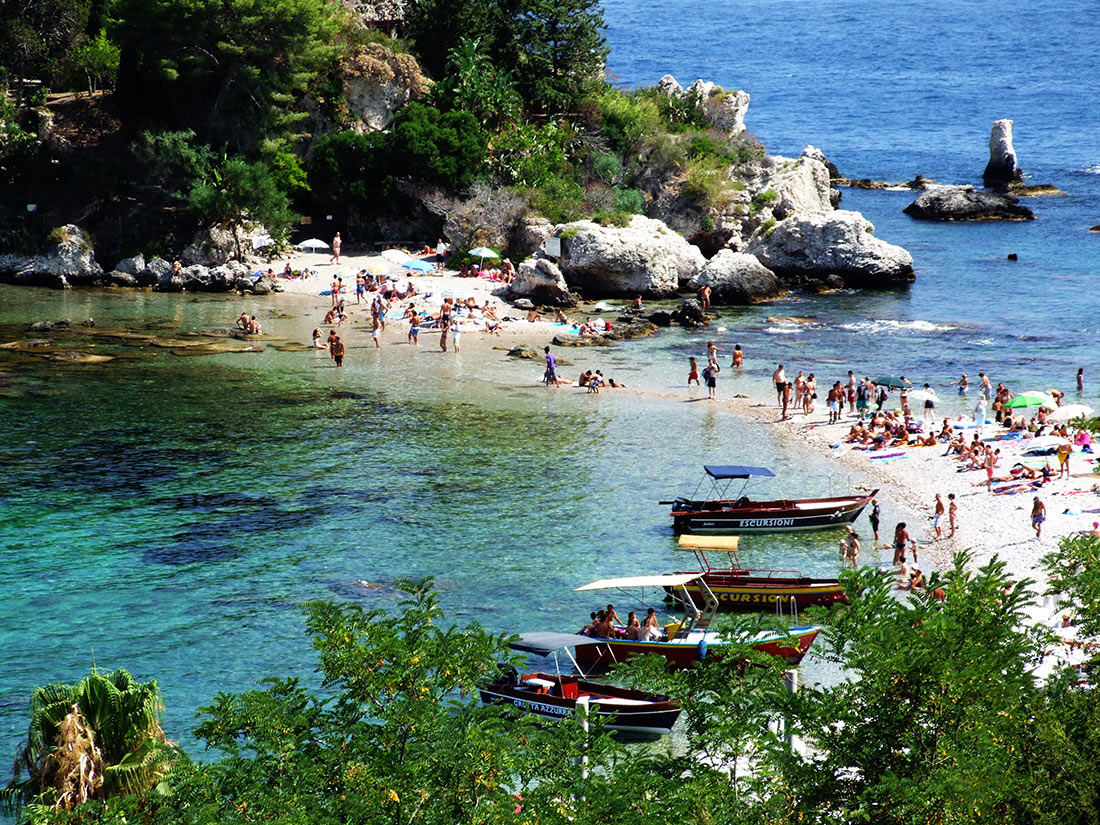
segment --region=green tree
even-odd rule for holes
[[[74,55],[74,63],[79,70],[84,73],[87,79],[89,95],[106,86],[112,86],[117,78],[120,56],[119,48],[108,39],[105,28],[92,39],[87,41],[77,49]]]
[[[573,110],[586,95],[598,88],[603,81],[604,64],[608,49],[603,33],[604,22],[599,0],[524,0],[514,21],[516,63],[515,72],[517,83],[531,109],[555,113]]]
[[[457,190],[464,190],[481,175],[487,151],[487,137],[474,116],[466,111],[444,111],[413,101],[399,111],[393,123],[390,143],[393,166],[403,173]]]
[[[307,166],[309,187],[314,196],[331,206],[342,204],[365,204],[378,194],[385,165],[384,159],[387,149],[386,136],[381,133],[361,134],[351,130],[320,136],[309,157]]]
[[[17,81],[27,78],[38,78],[48,83],[61,76],[63,67],[84,30],[89,17],[90,0],[0,0],[0,62]],[[18,81],[17,89],[22,95],[22,83]]]
[[[510,67],[511,21],[525,0],[415,0],[406,5],[406,25],[409,37],[416,45],[420,63],[431,77],[445,78],[451,53],[463,39],[477,40],[495,65]]]
[[[210,178],[196,184],[188,195],[189,207],[203,220],[216,222],[230,229],[233,235],[239,259],[241,255],[240,229],[248,222],[262,223],[276,241],[284,240],[295,218],[289,207],[289,200],[279,186],[272,170],[262,161],[250,163],[240,156],[234,156],[227,159],[213,171]]]
[[[75,685],[53,684],[35,689],[31,701],[31,719],[28,740],[16,764],[16,775],[1,797],[10,808],[29,805],[31,811],[69,810],[80,803],[149,790],[160,781],[175,752],[169,747],[159,723],[162,702],[156,682],[138,683],[123,669],[107,675],[95,671]]]
[[[951,822],[1026,822],[1037,790],[1027,778],[1025,750],[1037,734],[1034,712],[1041,695],[1031,670],[1037,664],[1046,636],[1027,626],[1024,609],[1030,602],[1029,581],[1012,579],[999,559],[969,573],[969,556],[958,554],[952,568],[929,582],[932,589],[943,588],[944,601],[915,594],[898,600],[888,574],[866,569],[845,576],[852,604],[840,610],[817,644],[849,677],[832,686],[808,686],[792,700],[786,713],[807,750],[790,752],[775,761],[785,790],[798,800],[798,808],[809,822],[854,821],[914,823]]]
[[[340,53],[339,37],[343,18],[338,4],[325,0],[120,0],[115,13],[119,22],[112,33],[122,49],[117,92],[123,112],[135,122],[152,119],[177,128],[194,128],[203,141],[240,151],[253,151],[263,138],[293,133],[308,115],[295,104],[318,75],[331,69]],[[150,106],[152,100],[165,105]]]
[[[497,69],[477,39],[462,37],[449,53],[446,74],[433,88],[433,99],[440,108],[464,110],[471,113],[482,123],[497,128],[516,119],[520,113],[522,101],[512,85],[508,74]]]

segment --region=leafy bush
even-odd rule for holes
[[[720,207],[728,201],[730,190],[728,172],[728,165],[711,157],[704,157],[689,162],[684,183],[683,194],[702,208]]]
[[[680,140],[672,135],[662,132],[651,135],[646,139],[642,154],[642,162],[646,168],[660,175],[667,175],[681,171],[687,164],[687,154]]]
[[[596,152],[591,155],[591,164],[593,174],[604,183],[613,187],[621,181],[623,173],[623,163],[617,155]]]
[[[214,162],[214,154],[210,147],[197,141],[195,132],[189,129],[180,131],[144,132],[133,150],[147,166],[150,180],[177,195],[189,192],[194,185],[210,176]]]
[[[113,86],[117,78],[120,62],[120,48],[108,38],[105,29],[101,29],[96,37],[88,41],[77,49],[74,55],[74,61],[78,69],[84,73],[87,79],[89,94],[101,88]]]
[[[632,95],[610,87],[596,99],[601,111],[602,121],[601,129],[613,149],[623,155],[633,154],[639,150],[647,136],[662,131],[664,121],[657,106],[652,100],[640,95]]]
[[[495,66],[477,38],[462,37],[449,53],[446,75],[432,88],[432,100],[441,109],[465,110],[473,114],[479,121],[497,126],[514,121],[521,114],[522,100],[512,84],[510,75]]]
[[[493,181],[503,186],[540,187],[543,182],[564,174],[566,167],[566,156],[564,145],[565,130],[553,122],[538,127],[530,122],[522,122],[502,131],[493,137],[489,150],[489,169]]]
[[[644,201],[642,193],[635,189],[620,189],[616,191],[616,210],[622,213],[635,214],[643,213],[644,208]]]
[[[464,190],[482,174],[488,146],[487,137],[473,114],[463,111],[444,112],[423,103],[411,102],[401,109],[394,121],[389,141],[391,168],[402,174],[407,174],[457,190]]]
[[[361,134],[352,130],[322,136],[318,139],[308,160],[308,179],[310,188],[315,196],[330,204],[356,204],[368,201],[377,191],[385,169],[386,137],[380,133]]]
[[[596,214],[593,219],[597,223],[603,226],[625,227],[629,225],[633,216],[631,213],[619,211],[604,211]]]
[[[229,158],[216,169],[209,180],[195,184],[188,196],[189,207],[203,220],[217,222],[231,229],[237,246],[237,255],[241,255],[239,229],[247,221],[262,222],[276,241],[284,240],[297,217],[290,210],[288,197],[279,187],[275,173],[263,162],[249,163],[239,155]]]
[[[713,232],[716,228],[716,222],[712,216],[708,215],[704,215],[700,222],[700,230],[704,232]]]
[[[530,190],[529,196],[532,207],[553,223],[565,223],[577,220],[583,215],[585,200],[585,190],[574,180],[563,175],[545,180],[539,188]]]

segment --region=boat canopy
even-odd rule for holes
[[[696,551],[701,550],[710,550],[728,552],[735,552],[739,545],[739,536],[733,535],[711,535],[681,534],[678,540],[678,546],[680,550]]]
[[[582,591],[639,587],[659,587],[683,585],[700,578],[702,572],[641,576],[607,579],[601,580],[576,588],[575,591]]]
[[[530,632],[519,634],[521,640],[509,643],[509,647],[515,650],[546,656],[558,650],[573,648],[586,645],[603,644],[605,640],[567,633],[547,631],[548,632]]]
[[[733,465],[703,465],[706,473],[717,480],[748,478],[752,476],[775,477],[775,473],[764,467]]]

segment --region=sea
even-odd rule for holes
[[[396,610],[401,579],[431,577],[450,621],[504,631],[578,629],[601,602],[632,609],[626,594],[577,594],[573,589],[594,579],[686,569],[693,559],[676,550],[663,500],[696,489],[704,462],[770,466],[776,495],[838,494],[866,482],[788,438],[723,412],[686,387],[687,361],[713,339],[724,354],[718,394],[767,398],[768,376],[777,363],[816,374],[821,385],[848,372],[901,374],[938,389],[946,412],[965,413],[972,405],[950,382],[983,370],[1015,390],[1060,388],[1075,400],[1075,371],[1085,368],[1083,402],[1100,406],[1100,235],[1087,230],[1100,222],[1100,91],[1087,78],[1100,76],[1100,57],[1091,3],[897,2],[605,0],[610,72],[626,88],[653,83],[669,72],[685,85],[699,77],[752,94],[747,124],[772,153],[797,156],[808,143],[821,148],[847,176],[902,182],[919,173],[941,182],[981,184],[990,126],[998,117],[1015,120],[1015,146],[1029,183],[1053,183],[1068,194],[1028,200],[1038,219],[1028,223],[958,225],[916,222],[901,213],[912,192],[844,190],[842,207],[862,211],[882,238],[911,251],[918,279],[906,289],[797,296],[760,307],[725,309],[707,330],[671,330],[608,350],[561,350],[566,372],[596,367],[641,393],[592,395],[541,388],[539,362],[511,359],[499,350],[441,354],[431,345],[351,346],[342,372],[317,353],[265,348],[263,352],[190,357],[123,338],[95,338],[93,351],[116,359],[100,365],[61,364],[0,349],[0,755],[13,755],[27,731],[29,697],[36,684],[77,680],[94,667],[157,680],[164,694],[166,733],[199,758],[203,749],[191,734],[199,709],[221,691],[244,691],[271,674],[317,682],[316,659],[304,631],[302,604],[322,598]],[[23,339],[32,320],[95,318],[97,330],[138,330],[159,336],[229,326],[243,307],[256,312],[272,334],[301,341],[308,322],[289,301],[78,290],[61,293],[0,285],[0,339]],[[838,570],[835,533],[745,539],[742,555],[746,564],[828,575]],[[747,354],[741,373],[726,366],[734,343]],[[884,520],[915,517],[885,499]],[[827,666],[810,658],[806,670],[829,679]],[[867,550],[872,565],[890,561]]]

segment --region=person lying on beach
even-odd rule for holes
[[[935,446],[939,443],[936,436],[930,433],[926,436],[922,437],[918,435],[913,446]]]
[[[526,320],[529,322],[540,322],[544,320],[542,315],[536,310],[533,309],[528,311]]]
[[[503,328],[503,324],[500,321],[494,322],[488,321],[485,321],[484,330],[486,333],[499,335]]]

